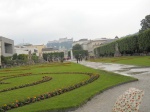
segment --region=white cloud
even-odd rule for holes
[[[33,44],[43,44],[44,41],[45,45],[47,41],[65,37],[71,38],[73,37],[75,41],[81,38],[98,38],[103,37],[114,38],[117,34],[119,37],[126,35],[137,32],[140,28],[140,22],[145,16],[149,14],[150,6],[149,8],[150,0],[0,0],[0,35],[13,39],[17,43],[21,43],[23,39]]]

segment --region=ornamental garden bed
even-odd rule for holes
[[[12,68],[9,70],[21,70],[21,74],[18,73],[14,74],[10,73],[6,74],[0,74],[0,95],[1,99],[0,106],[0,111],[21,111],[21,112],[26,111],[30,112],[31,111],[46,111],[66,109],[70,108],[77,107],[84,103],[90,98],[95,95],[112,86],[126,82],[137,80],[135,79],[130,77],[122,76],[104,71],[96,70],[76,64],[70,63],[64,63],[64,67],[62,63],[55,63],[53,64],[38,65],[30,66],[26,66],[31,69],[30,70],[30,71],[27,70],[25,65],[25,68],[22,67]],[[44,66],[45,67],[40,67],[40,66]]]

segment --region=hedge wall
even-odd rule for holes
[[[116,41],[118,44],[119,50],[121,54],[132,54],[138,52],[138,45],[137,41],[138,37],[137,35],[131,35],[133,36],[128,36],[123,38]]]
[[[47,59],[48,56],[51,60],[54,56],[54,58],[58,57],[59,58],[64,58],[64,52],[56,52],[52,53],[43,53],[43,56],[44,60],[48,60]]]
[[[95,48],[95,53],[97,49],[97,53],[100,55],[98,56],[110,56],[114,55],[115,49],[115,42],[112,42],[112,43],[99,47],[96,49]]]
[[[139,48],[140,52],[150,52],[150,29],[145,31],[144,32],[139,34],[138,41]]]
[[[115,46],[118,42],[118,48],[120,52],[122,55],[125,54],[129,54],[131,55],[135,53],[145,53],[150,52],[150,29],[148,30],[147,30],[142,33],[134,35],[127,36],[117,40],[113,42],[99,47],[95,49],[94,48],[95,55],[100,56],[114,56],[115,50]]]

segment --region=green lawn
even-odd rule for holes
[[[1,92],[0,95],[0,107],[15,102],[16,100],[21,101],[29,97],[32,97],[47,93],[48,92],[54,91],[59,89],[62,88],[70,86],[88,79],[89,77],[88,75],[77,73],[79,74],[74,74],[71,72],[84,72],[97,73],[101,76],[98,79],[93,82],[68,92],[63,93],[63,94],[33,103],[20,107],[10,110],[10,112],[30,112],[39,111],[54,110],[65,109],[73,107],[77,107],[84,103],[85,102],[94,95],[99,93],[110,87],[126,82],[137,80],[131,77],[123,76],[105,71],[97,70],[73,63],[65,63],[63,64],[59,63],[55,63],[53,64],[49,64],[30,66],[19,67],[8,69],[1,69],[0,72],[0,80],[7,76],[9,79],[3,80],[1,81],[3,82],[7,82],[10,84],[0,84],[0,90],[17,86],[39,80],[41,80],[43,76],[47,76],[52,77],[52,80],[36,85],[23,88],[5,92]],[[24,74],[27,73],[32,73],[32,75],[19,77],[10,78],[13,75]],[[56,74],[53,72],[70,72],[72,73],[60,74]],[[44,72],[52,72],[52,74],[40,74]]]
[[[150,56],[125,56],[121,57],[117,57],[105,58],[92,59],[89,61],[98,62],[111,63],[126,64],[132,65],[143,66],[150,66]]]

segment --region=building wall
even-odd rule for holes
[[[88,43],[84,43],[86,44],[81,44],[81,45],[83,49],[84,50],[88,50]]]
[[[78,41],[73,42],[73,46],[77,44],[80,44],[82,46],[83,50],[88,50],[89,56],[94,56],[94,49],[100,46],[111,42],[115,40],[116,39],[114,39],[100,38],[95,40],[81,39]]]
[[[27,54],[28,56],[30,50],[31,52],[31,54],[36,53],[37,56],[39,56],[38,50],[39,49],[35,48],[30,47],[32,48],[26,47],[20,47],[22,46],[18,47],[18,46],[14,48],[14,52],[18,54],[16,55],[23,54]]]
[[[72,47],[73,39],[61,38],[59,40],[49,41],[47,44],[48,49],[49,48],[53,48],[61,50],[63,49],[66,50],[70,50]]]
[[[74,41],[72,45],[73,46],[77,44],[81,44],[80,45],[90,42],[89,41],[88,39],[81,39],[78,41]]]
[[[1,55],[6,56],[4,57],[11,56],[14,54],[14,41],[10,39],[4,37],[0,37],[1,45]]]
[[[36,48],[38,50],[37,55],[37,56],[42,57],[42,49],[47,47],[43,44],[44,45],[35,45],[25,46],[28,48]]]
[[[29,53],[30,52],[20,48],[14,48],[14,53],[18,54],[16,55],[23,54],[27,54],[28,56]]]
[[[63,51],[53,50],[51,51],[42,51],[42,53],[53,53],[57,52],[61,52]]]
[[[95,40],[97,41],[93,40],[89,42],[88,45],[88,50],[89,56],[94,56],[94,48],[95,48],[101,44],[102,42],[103,41]]]
[[[34,47],[38,49],[39,53],[42,53],[42,49],[46,47],[44,44],[42,45],[33,45]]]
[[[42,57],[42,49],[46,47],[44,44],[42,45],[33,45],[38,49],[39,53],[39,57],[43,58]]]

